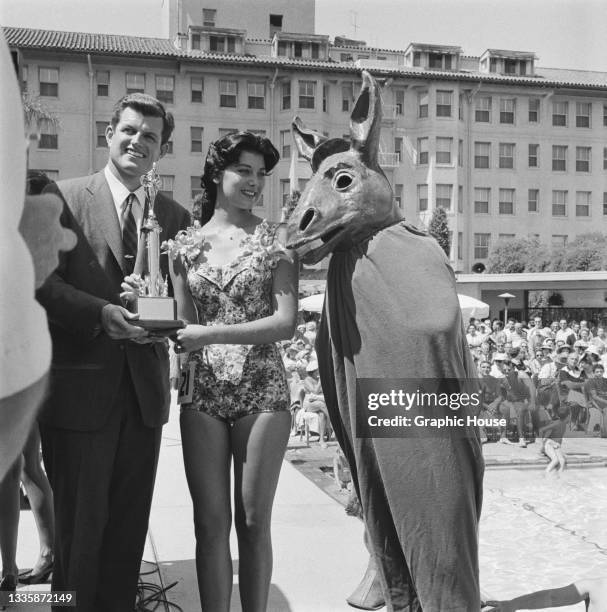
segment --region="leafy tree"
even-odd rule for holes
[[[446,211],[441,207],[436,207],[433,211],[431,219],[428,228],[428,233],[437,240],[438,243],[449,258],[450,254],[450,245],[449,232]]]
[[[59,127],[59,119],[53,112],[49,110],[39,97],[23,92],[22,95],[22,103],[26,128],[34,129],[38,134],[42,124],[46,123],[55,127]]]
[[[599,232],[591,233],[581,234],[565,247],[558,269],[562,271],[588,271],[605,270],[607,262],[607,236]]]
[[[539,241],[529,238],[515,238],[513,239],[503,239],[498,241],[491,250],[487,263],[487,271],[490,273],[517,273],[533,271],[545,271],[550,264],[550,260],[548,251]]]

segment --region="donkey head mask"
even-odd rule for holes
[[[342,139],[326,139],[322,134],[306,128],[298,117],[292,124],[295,141],[300,152],[311,163],[313,174],[289,220],[287,228],[287,246],[297,251],[304,263],[316,263],[332,251],[345,250],[362,241],[378,230],[396,222],[402,217],[394,201],[391,187],[378,163],[378,154],[381,124],[381,105],[378,83],[366,72],[362,72],[363,84],[350,118],[350,143]]]

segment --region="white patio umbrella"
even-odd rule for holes
[[[473,317],[479,319],[485,318],[489,316],[490,306],[487,304],[475,298],[462,294],[458,294],[458,296],[460,307],[464,321],[467,325],[469,319]]]
[[[319,293],[302,298],[299,302],[299,310],[304,311],[318,313],[322,312],[322,310],[324,299],[324,293]]]

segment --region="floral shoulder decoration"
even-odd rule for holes
[[[280,224],[269,223],[265,218],[257,227],[255,232],[242,241],[243,250],[240,257],[251,257],[254,261],[259,263],[266,262],[271,268],[275,268],[281,259],[292,261],[292,256],[281,240],[281,229]]]
[[[204,234],[199,221],[194,221],[193,225],[184,230],[179,231],[175,238],[163,242],[161,246],[163,252],[168,254],[174,261],[180,256],[185,264],[192,265],[197,259],[203,250]]]

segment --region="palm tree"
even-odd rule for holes
[[[30,133],[40,134],[40,130],[43,125],[50,126],[57,128],[60,124],[59,118],[51,111],[47,107],[41,100],[39,96],[35,96],[26,92],[22,92],[22,102],[24,113],[24,118],[26,126],[26,130]]]

